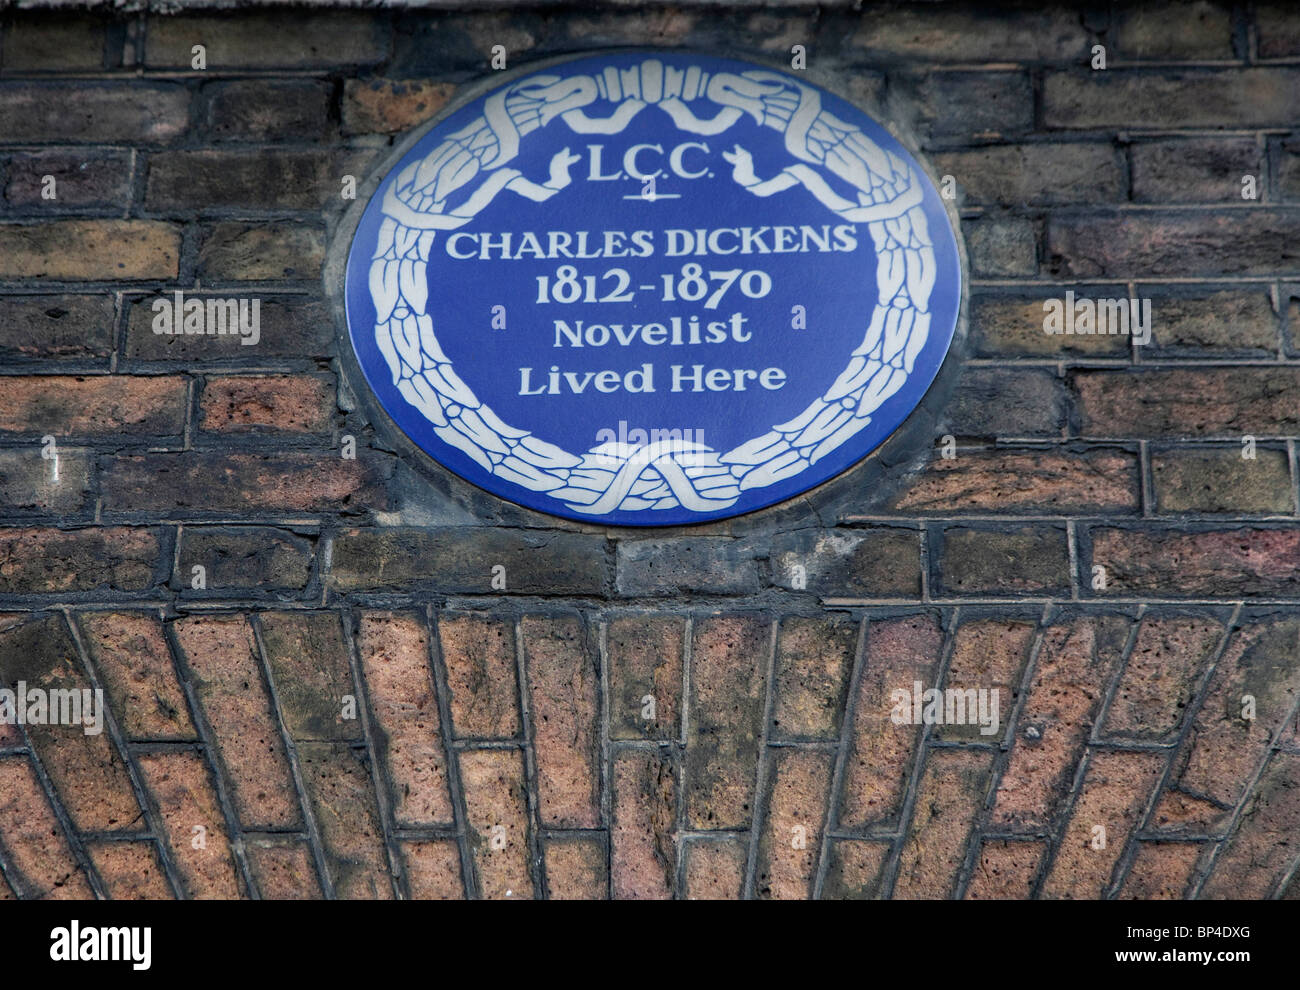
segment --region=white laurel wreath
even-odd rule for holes
[[[877,408],[904,384],[929,334],[931,296],[937,268],[923,205],[924,182],[906,162],[822,108],[818,92],[783,75],[762,70],[712,74],[697,66],[679,69],[648,58],[634,67],[589,74],[527,76],[486,98],[483,115],[401,172],[382,200],[383,219],[370,270],[369,285],[376,312],[375,338],[402,396],[432,422],[434,433],[492,474],[563,502],[572,511],[593,514],[681,507],[701,514],[734,505],[743,491],[768,486],[802,472],[864,428]],[[745,115],[783,134],[786,151],[798,161],[766,181],[755,176],[751,154],[738,145],[722,157],[733,166],[732,179],[757,197],[766,197],[800,185],[845,222],[866,224],[877,252],[878,299],[862,342],[833,383],[798,416],[722,454],[702,444],[671,439],[627,450],[625,444],[605,443],[578,456],[503,422],[456,373],[439,344],[427,306],[426,268],[436,232],[464,226],[504,189],[539,203],[570,185],[569,167],[579,160],[566,148],[551,159],[549,178],[538,184],[507,164],[518,155],[521,138],[559,118],[576,134],[618,134],[649,104],[665,112],[681,131],[699,135],[720,135]],[[855,188],[857,202],[839,196],[812,165],[827,171]],[[609,117],[591,118],[582,110],[599,99],[617,105]],[[720,109],[704,120],[687,106],[703,103]],[[448,200],[483,175],[483,179],[451,208]]]

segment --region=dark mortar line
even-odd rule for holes
[[[686,754],[689,740],[689,724],[691,704],[691,665],[694,648],[694,616],[688,613],[683,620],[681,664],[681,698],[677,739],[673,740],[682,757],[675,762],[674,784],[678,798],[674,812],[674,851],[675,857],[673,883],[674,900],[686,900],[689,895],[687,883],[687,861],[689,853],[686,840],[688,829],[687,803],[688,799]]]
[[[524,741],[523,754],[527,825],[526,847],[529,857],[529,875],[532,883],[534,899],[548,899],[546,872],[543,868],[540,831],[542,827],[535,747],[535,732],[531,712],[531,693],[527,670],[527,653],[523,636],[522,617],[516,617],[514,623],[516,671],[519,683],[520,725]]]
[[[769,621],[769,640],[765,662],[764,706],[757,754],[745,874],[741,896],[741,900],[753,900],[759,857],[762,852],[762,839],[770,812],[771,794],[775,781],[776,768],[770,757],[768,744],[775,705],[775,670],[781,619],[773,616]]]
[[[614,826],[613,805],[614,774],[613,767],[614,753],[611,741],[611,726],[610,691],[612,676],[608,647],[608,619],[602,616],[596,620],[597,630],[597,655],[600,671],[599,698],[600,709],[599,728],[599,813],[604,833],[603,847],[605,874],[605,897],[614,900],[613,874],[614,870],[613,837]]]

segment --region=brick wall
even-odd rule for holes
[[[959,3],[871,8],[522,8],[501,12],[247,10],[178,15],[9,11],[0,28],[0,672],[5,685],[103,688],[111,710],[105,732],[0,724],[0,897],[252,897],[1263,898],[1300,895],[1294,834],[1300,823],[1300,559],[1296,443],[1300,420],[1300,16],[1282,3],[976,9]],[[811,78],[867,104],[914,136],[938,175],[953,175],[970,266],[969,336],[942,408],[903,446],[787,506],[695,529],[642,531],[582,526],[514,508],[399,453],[350,388],[322,271],[342,211],[341,176],[364,178],[397,136],[438,111],[502,43],[513,61],[629,42],[692,47],[778,62],[806,44]],[[173,289],[262,300],[261,341],[155,336],[148,302]],[[1065,292],[1153,299],[1154,338],[1045,335],[1042,301]],[[893,724],[890,693],[914,684],[998,689],[1000,726]],[[193,44],[206,46],[207,69],[190,69]]]

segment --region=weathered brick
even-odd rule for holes
[[[252,838],[245,836],[244,847],[250,869],[263,900],[316,899],[321,897],[320,887],[310,851],[306,844],[296,839]]]
[[[972,275],[994,277],[1034,276],[1038,271],[1037,250],[1038,235],[1032,222],[1018,218],[983,217],[963,224]]]
[[[1232,11],[1230,5],[1197,0],[1193,3],[1162,2],[1122,8],[1114,26],[1118,56],[1126,60],[1143,59],[1170,59],[1191,60],[1230,59],[1234,56]]]
[[[160,621],[156,616],[141,612],[85,612],[78,617],[89,655],[103,683],[109,700],[127,740],[194,740],[196,735]]]
[[[201,244],[198,261],[198,272],[205,279],[271,281],[285,279],[313,279],[319,277],[324,259],[324,233],[319,227],[295,223],[249,223],[230,222],[213,224]],[[263,299],[261,306],[271,301]]]
[[[1249,210],[1196,211],[1177,213],[1160,211],[1087,213],[1075,215],[1053,214],[1046,222],[1046,267],[1055,278],[1130,278],[1251,275],[1290,275],[1296,270],[1292,249],[1300,235],[1300,210],[1280,207],[1263,207]]]
[[[1132,197],[1135,202],[1158,203],[1199,202],[1241,202],[1243,198],[1242,176],[1249,174],[1255,177],[1260,192],[1265,185],[1259,146],[1254,140],[1232,140],[1165,140],[1135,143],[1131,148],[1132,174]]]
[[[1046,302],[1051,299],[1063,303],[1064,297],[1060,291],[1032,297],[978,294],[972,298],[970,324],[977,352],[982,356],[1002,356],[1006,355],[1061,358],[1084,354],[1109,357],[1126,356],[1130,347],[1128,337],[1116,334],[1050,334],[1045,331]],[[1075,288],[1076,296],[1112,298],[1127,295],[1127,290],[1113,286],[1079,286]]]
[[[1157,594],[1163,597],[1295,597],[1300,594],[1300,530],[1284,529],[1242,528],[1189,532],[1163,528],[1146,530],[1096,529],[1091,531],[1092,551],[1090,565],[1106,567],[1106,589],[1092,592],[1099,596],[1112,595]]]
[[[963,527],[944,528],[941,556],[941,570],[933,586],[946,594],[1047,594],[1064,592],[1069,586],[1069,562],[1065,529],[1050,526],[1028,525],[1001,530]]]
[[[277,81],[260,79],[217,84],[204,90],[208,98],[208,135],[215,141],[253,141],[270,144],[287,141],[317,141],[327,138],[331,129],[329,118],[331,91],[328,82],[311,80]]]
[[[1130,514],[1140,509],[1138,463],[1135,454],[1115,449],[1093,449],[1072,453],[1030,450],[959,451],[955,458],[931,457],[922,475],[890,502],[890,508],[898,512],[951,514],[964,511],[979,513],[1013,513],[1029,511],[1054,514]]]
[[[897,899],[938,899],[952,896],[957,877],[963,863],[971,827],[982,806],[994,755],[982,751],[955,749],[931,749],[927,755],[925,767],[918,788],[914,815],[900,854],[898,872],[892,896]]]
[[[182,879],[187,897],[201,899],[228,899],[240,897],[241,888],[224,823],[203,758],[194,752],[143,753],[137,758],[141,774],[163,824],[171,857]]]
[[[1049,71],[1043,79],[1043,121],[1048,128],[1210,128],[1221,127],[1244,128],[1272,125],[1288,127],[1300,111],[1300,72],[1292,68],[1235,68],[1225,69],[1169,69],[1158,72],[1110,67],[1105,72]]]
[[[187,452],[115,456],[103,470],[101,488],[105,512],[138,512],[188,515],[201,514],[263,516],[296,511],[334,513],[384,507],[383,482],[392,470],[392,463],[361,455],[355,460],[341,459],[335,452],[307,453],[227,453],[223,451],[191,451]]]
[[[1222,436],[1237,440],[1246,435],[1293,435],[1300,431],[1300,406],[1293,400],[1300,389],[1300,369],[1240,367],[1236,368],[1077,372],[1073,384],[1079,396],[1080,433],[1085,436],[1125,436],[1139,438],[1174,438]]]
[[[313,210],[321,208],[339,194],[339,177],[334,174],[335,160],[326,152],[314,150],[284,150],[273,156],[254,150],[183,150],[157,153],[149,157],[146,204],[152,210],[206,210],[229,208],[243,210]]]
[[[645,750],[624,750],[613,759],[613,816],[611,830],[611,871],[613,896],[617,899],[672,899],[677,859],[675,843],[677,796],[676,768],[668,756]]]
[[[401,133],[409,130],[438,113],[453,95],[455,88],[452,84],[417,80],[349,79],[344,84],[342,111],[342,128],[344,134]]]
[[[1016,727],[1014,745],[996,792],[993,820],[999,824],[1044,825],[1053,815],[1072,778],[1095,719],[1110,676],[1121,655],[1129,629],[1129,620],[1119,616],[1085,616],[1070,618],[1046,630],[1029,690]]]
[[[452,824],[453,814],[448,781],[448,762],[441,738],[441,724],[430,667],[428,634],[422,622],[415,615],[366,611],[361,617],[357,647],[373,713],[376,742],[391,785],[393,817],[401,825]]]
[[[316,612],[295,611],[262,614],[260,620],[266,657],[275,685],[277,698],[284,723],[295,742],[313,741],[358,740],[363,737],[357,690],[349,664],[348,651],[337,614],[325,611]]]
[[[177,376],[139,377],[112,375],[90,376],[4,376],[0,381],[0,430],[22,434],[66,436],[133,435],[178,435],[183,431],[185,415],[186,379]]]
[[[94,896],[84,873],[78,865],[28,758],[24,756],[0,757],[0,831],[11,870],[10,879],[15,880],[20,896],[36,899],[89,899]]]
[[[832,841],[828,861],[828,866],[823,897],[829,900],[851,900],[878,899],[882,897],[881,886],[883,868],[890,851],[890,843],[840,839]]]
[[[1163,513],[1270,514],[1290,514],[1295,509],[1295,496],[1290,474],[1289,459],[1285,450],[1256,448],[1254,459],[1243,459],[1243,448],[1195,448],[1186,446],[1151,452],[1153,482],[1158,510]]]
[[[1028,73],[1023,71],[996,71],[962,72],[933,71],[919,80],[891,77],[891,90],[910,98],[916,109],[916,126],[920,134],[937,143],[945,140],[970,139],[993,140],[1030,131],[1034,126],[1034,92]]]
[[[857,830],[870,826],[895,824],[901,809],[905,777],[912,764],[921,728],[891,722],[891,693],[898,689],[911,690],[916,679],[932,685],[944,636],[935,618],[930,615],[917,615],[871,622],[867,630],[862,673],[858,685],[850,747],[845,762],[843,790],[837,820],[841,827]]]
[[[1208,899],[1261,900],[1272,897],[1294,863],[1294,838],[1300,828],[1300,756],[1288,753],[1276,753],[1244,807],[1235,833],[1222,851],[1214,871],[1202,889],[1201,896]]]
[[[186,660],[197,699],[212,730],[212,740],[218,762],[227,781],[240,822],[245,827],[294,827],[299,823],[300,813],[284,747],[257,661],[252,630],[244,617],[210,617],[181,618],[174,625],[177,640]]]
[[[1196,843],[1168,843],[1144,841],[1139,843],[1136,856],[1119,895],[1123,899],[1146,900],[1181,900],[1185,898],[1192,876],[1204,847]]]
[[[969,9],[911,7],[892,10],[889,17],[866,17],[851,41],[874,55],[959,62],[1059,61],[1081,58],[1087,53],[1089,36],[1078,17],[1066,9],[1021,10],[1012,18]]]
[[[4,195],[10,205],[16,207],[31,207],[42,212],[48,207],[122,207],[130,201],[131,158],[128,152],[46,150],[32,153],[16,154],[9,158]],[[52,188],[55,199],[46,199],[46,190]],[[55,181],[52,187],[47,185],[45,176],[52,176]]]
[[[946,701],[944,710],[945,721],[932,726],[932,737],[946,742],[955,741],[998,743],[1005,734],[1006,719],[1010,716],[1017,696],[1021,673],[1036,627],[1032,621],[995,618],[964,621],[957,631],[953,650],[942,688],[963,692],[964,723],[948,724]],[[970,702],[969,690],[989,691],[989,700],[983,708]],[[992,709],[994,693],[997,698],[997,712]],[[914,684],[906,688],[915,695]],[[959,714],[954,704],[953,717]],[[933,685],[923,684],[923,689]]]
[[[207,591],[218,594],[232,590],[261,592],[304,589],[310,577],[313,554],[312,542],[285,530],[266,527],[205,527],[185,526],[181,532],[178,565],[174,579],[174,585],[183,590],[191,590],[195,566],[203,567]]]
[[[525,787],[521,752],[513,750],[470,750],[459,753],[459,765],[467,811],[470,843],[473,854],[481,896],[487,899],[529,899],[534,895],[529,866],[530,861]]]
[[[763,724],[771,630],[769,624],[756,616],[725,616],[699,620],[694,627],[690,672],[690,719],[687,736],[685,788],[687,819],[692,828],[748,828],[753,816],[754,784]]]
[[[106,219],[84,220],[47,220],[36,225],[0,224],[0,278],[40,280],[92,280],[173,279],[178,275],[180,232],[175,225],[158,221]]]
[[[1016,841],[997,839],[985,839],[977,856],[965,895],[967,900],[1026,900],[1030,897],[1045,850],[1044,843],[1037,841]]]
[[[411,586],[430,587],[430,575],[434,575],[433,586],[442,591],[480,593],[503,590],[513,593],[601,595],[605,592],[608,568],[603,537],[548,531],[479,528],[473,529],[428,529],[344,530],[334,543],[332,583],[341,590]],[[505,588],[493,587],[493,567],[504,567]]]
[[[332,428],[335,409],[335,388],[329,380],[307,375],[252,375],[248,376],[208,377],[204,382],[199,403],[199,427],[205,431],[228,433],[328,433]]]
[[[99,295],[21,295],[0,296],[0,357],[7,365],[21,361],[50,359],[91,360],[108,358],[113,346],[114,301],[110,293]]]
[[[546,840],[544,844],[544,858],[549,898],[555,900],[605,900],[608,885],[604,842],[598,837],[574,836]]]
[[[1293,7],[1286,3],[1269,2],[1259,4],[1254,8],[1256,29],[1258,37],[1258,52],[1261,57],[1270,58],[1300,55],[1300,26],[1295,19]]]
[[[63,142],[120,144],[131,143],[154,144],[169,142],[188,128],[190,95],[184,86],[134,80],[129,83],[88,84],[80,81],[0,82],[0,134],[4,143]]]
[[[438,621],[438,633],[447,680],[453,734],[458,738],[501,739],[518,737],[520,732],[518,685],[514,624],[510,620],[469,614],[442,613]]]
[[[1202,671],[1216,651],[1223,635],[1222,624],[1211,617],[1149,615],[1143,618],[1135,643],[1109,707],[1104,729],[1105,736],[1154,741],[1166,741],[1179,730]]]
[[[1065,144],[1022,144],[985,146],[977,149],[936,153],[933,157],[935,171],[954,175],[967,205],[1000,205],[1009,206],[1115,202],[1127,199],[1127,182],[1117,150],[1107,143],[1069,143]]]
[[[1218,663],[1207,696],[1173,765],[1169,787],[1156,809],[1152,825],[1161,829],[1219,833],[1225,826],[1275,733],[1282,728],[1300,690],[1300,671],[1294,664],[1300,644],[1300,621],[1292,617],[1245,619]],[[1254,719],[1243,718],[1249,696],[1254,702]]]
[[[779,587],[799,591],[806,590],[825,597],[917,597],[921,590],[920,531],[893,527],[874,526],[860,529],[803,529],[772,536],[769,546],[772,583]]]
[[[759,579],[752,546],[734,539],[705,537],[652,540],[618,541],[616,581],[619,594],[626,596],[656,596],[698,593],[727,594],[745,594],[757,591]]]
[[[549,618],[532,616],[523,618],[521,628],[528,681],[533,741],[536,756],[540,818],[545,826],[569,828],[595,828],[599,823],[599,780],[598,762],[600,742],[598,700],[600,672],[582,621],[566,617]]]
[[[971,368],[964,373],[943,415],[948,433],[958,438],[999,439],[1018,437],[1059,437],[1064,427],[1069,401],[1065,387],[1055,375],[1044,370],[997,368]]]
[[[859,623],[834,617],[802,618],[791,617],[782,622],[777,639],[775,669],[775,697],[771,732],[773,740],[821,739],[836,741],[839,737],[859,633]]]
[[[738,900],[742,895],[747,854],[744,842],[739,837],[722,836],[693,839],[683,845],[684,871],[684,893],[687,900]]]
[[[46,594],[103,590],[122,591],[143,591],[159,583],[159,538],[156,530],[123,527],[107,527],[67,531],[45,528],[0,528],[0,594]]]
[[[678,616],[637,615],[617,618],[609,622],[606,634],[606,648],[609,672],[610,694],[610,738],[674,740],[680,737],[682,674],[685,622]],[[648,705],[643,699],[648,696],[654,700],[654,718],[642,717]]]
[[[1112,874],[1129,838],[1140,825],[1144,810],[1164,768],[1165,754],[1110,751],[1092,753],[1080,793],[1063,831],[1060,847],[1042,888],[1043,898],[1099,899],[1105,895],[1110,885]]]
[[[1279,346],[1279,318],[1273,307],[1268,290],[1185,290],[1177,292],[1143,285],[1138,294],[1152,299],[1152,339],[1148,347],[1151,352],[1181,355],[1206,352],[1218,356],[1231,352],[1263,356],[1276,354]]]
[[[289,296],[271,297],[259,295],[260,334],[256,345],[246,345],[241,342],[248,338],[241,334],[212,335],[156,334],[152,329],[153,314],[151,307],[157,296],[134,301],[130,309],[124,355],[129,359],[149,361],[208,362],[238,360],[259,365],[271,358],[307,359],[333,356],[336,348],[334,325],[323,303],[312,298]]]
[[[369,768],[360,753],[345,743],[307,742],[297,747],[303,783],[319,831],[327,865],[336,896],[341,899],[388,900],[395,897]]]
[[[53,449],[57,456],[47,459],[41,455],[48,449],[43,441],[27,445],[26,449],[0,450],[0,514],[9,517],[57,515],[64,521],[93,512],[95,465],[88,451],[56,445]]]
[[[402,842],[401,847],[405,861],[407,878],[411,897],[417,900],[460,900],[465,898],[459,854],[455,841],[443,840]]]
[[[833,759],[830,753],[781,748],[772,750],[769,767],[770,787],[765,825],[761,836],[754,892],[759,899],[810,899],[813,892],[831,783]]]
[[[156,844],[152,841],[100,841],[86,844],[86,850],[103,882],[108,896],[114,900],[172,900],[175,896],[159,861]]]
[[[3,65],[6,70],[21,72],[43,72],[63,70],[101,70],[105,63],[105,19],[66,11],[34,11],[13,17],[6,25]]]
[[[387,43],[381,20],[365,12],[333,11],[305,14],[285,10],[246,12],[237,17],[219,13],[151,17],[144,61],[148,67],[190,69],[194,44],[205,45],[208,70],[328,67],[377,63],[387,55]]]

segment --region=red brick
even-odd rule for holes
[[[754,893],[759,899],[798,900],[811,898],[815,882],[833,770],[833,756],[827,753],[781,748],[772,750],[769,771],[771,782],[765,825],[761,838]]]
[[[125,527],[107,527],[69,531],[45,528],[0,528],[0,593],[10,594],[79,592],[106,589],[121,591],[141,591],[153,586],[159,554],[159,541],[156,531]]]
[[[1128,620],[1118,616],[1073,618],[1046,630],[1027,698],[1017,723],[1014,746],[997,790],[993,821],[1004,824],[1045,825],[1052,816],[1063,793],[1068,791],[1111,673],[1120,656],[1128,631]]]
[[[295,839],[254,839],[245,837],[244,846],[251,870],[263,900],[320,899],[321,892],[311,854],[306,844]]]
[[[841,839],[833,841],[830,850],[824,898],[830,900],[848,900],[879,899],[882,895],[880,889],[881,875],[891,847],[889,843]]]
[[[611,868],[613,896],[617,899],[672,899],[675,882],[677,855],[675,844],[677,799],[676,771],[672,760],[658,753],[642,750],[624,750],[613,759],[613,820],[611,832]]]
[[[1201,892],[1201,897],[1211,899],[1260,900],[1274,896],[1295,861],[1294,840],[1300,828],[1300,755],[1286,753],[1277,753],[1244,806],[1235,833],[1224,848]]]
[[[357,740],[364,738],[360,694],[354,680],[338,614],[331,612],[266,612],[260,619],[266,658],[274,680],[281,716],[294,741]]]
[[[891,502],[891,508],[897,511],[949,515],[965,511],[986,514],[1038,512],[1053,514],[1130,514],[1140,508],[1138,463],[1135,455],[1121,451],[1104,449],[1065,454],[1037,451],[962,451],[951,460],[935,456],[927,463],[924,473]]]
[[[678,739],[680,734],[682,676],[685,624],[681,618],[673,616],[637,615],[610,620],[606,632],[610,690],[610,736],[615,739]],[[654,701],[654,720],[642,718],[647,696]]]
[[[154,377],[98,376],[4,376],[0,381],[0,430],[33,435],[53,434],[60,440],[68,436],[135,435],[178,435],[183,431],[187,388],[185,379],[177,376]]]
[[[996,619],[966,621],[958,628],[952,656],[942,688],[948,689],[998,692],[997,726],[980,724],[976,713],[967,709],[967,724],[937,724],[931,728],[932,737],[944,741],[999,743],[1002,739],[1017,696],[1021,673],[1035,629],[1034,622]],[[986,710],[991,722],[992,710],[990,706]],[[985,733],[984,728],[995,728],[993,732]],[[924,684],[925,689],[936,685]]]
[[[451,824],[453,816],[448,780],[448,763],[442,742],[437,700],[429,666],[429,644],[424,624],[414,615],[366,611],[361,618],[358,646],[374,718],[377,742],[391,782],[395,821],[400,825]]]
[[[202,757],[192,752],[140,754],[138,762],[143,779],[162,820],[172,858],[185,885],[187,897],[200,899],[232,899],[240,896],[241,886],[232,856],[224,821]]]
[[[136,612],[87,612],[80,615],[80,622],[88,649],[127,739],[135,740],[154,739],[191,740],[196,738],[185,698],[176,675],[161,624],[155,616]]]
[[[690,674],[690,722],[687,735],[685,796],[688,823],[696,829],[747,828],[753,817],[755,778],[763,725],[771,626],[759,617],[729,616],[703,619],[694,628]]]
[[[1300,428],[1300,408],[1293,399],[1300,386],[1300,368],[1235,368],[1078,372],[1073,381],[1079,396],[1080,432],[1083,436],[1149,438],[1225,437],[1237,441],[1244,435],[1263,436],[1295,434]]]
[[[1110,705],[1104,728],[1106,736],[1155,741],[1165,741],[1180,728],[1201,673],[1216,649],[1223,635],[1223,626],[1215,620],[1174,616],[1168,618],[1148,616],[1143,619],[1136,642]]]
[[[465,896],[461,876],[460,858],[456,843],[451,840],[432,840],[428,841],[407,841],[400,844],[404,856],[411,899],[418,900],[462,900]]]
[[[901,851],[893,897],[897,899],[940,899],[953,896],[957,876],[963,862],[972,825],[982,807],[993,760],[992,754],[983,751],[952,749],[930,749],[918,788],[913,818]]]
[[[1166,756],[1161,753],[1139,753],[1102,750],[1092,754],[1081,791],[1062,833],[1060,847],[1042,890],[1043,898],[1070,898],[1099,899],[1108,892],[1113,872],[1128,839],[1140,825],[1145,808],[1165,766]],[[1104,829],[1104,848],[1094,848],[1103,838],[1094,830],[1099,826]]]
[[[0,354],[7,362],[28,359],[102,360],[105,368],[113,347],[115,303],[110,295],[25,295],[0,298]]]
[[[1045,851],[1045,844],[1040,841],[1013,841],[997,839],[985,839],[981,847],[965,895],[967,900],[1028,900],[1032,893],[1035,879]]]
[[[156,221],[103,219],[85,220],[47,220],[39,225],[0,224],[0,278],[65,281],[169,280],[178,277],[180,231],[176,225]]]
[[[152,841],[104,841],[87,843],[86,850],[103,882],[108,896],[114,900],[172,900],[175,896],[159,861],[156,844]]]
[[[854,829],[896,822],[902,803],[903,783],[911,764],[922,727],[892,724],[890,692],[902,688],[909,690],[916,679],[932,686],[944,637],[935,618],[926,614],[873,622],[868,626],[863,669],[858,686],[853,728],[845,766],[843,792],[837,820],[841,827]]]
[[[229,783],[239,821],[246,828],[269,826],[287,828],[298,825],[300,814],[282,741],[258,663],[251,628],[243,617],[196,617],[179,620],[174,625],[178,642],[193,673],[194,691],[211,727],[217,758]]]
[[[857,623],[836,618],[789,618],[782,622],[777,638],[775,676],[775,694],[772,734],[774,740],[817,739],[838,741],[860,628]]]
[[[10,864],[22,879],[21,896],[40,899],[90,899],[93,894],[86,877],[78,866],[27,756],[0,757],[0,835],[3,839]]]
[[[438,620],[438,632],[448,684],[451,719],[454,735],[459,738],[501,739],[518,737],[520,733],[516,648],[513,621],[470,614],[444,613]]]
[[[317,825],[336,897],[342,899],[387,900],[394,898],[391,869],[389,865],[371,775],[363,756],[345,742],[308,742],[297,745],[298,759],[305,791]]]
[[[1132,530],[1093,529],[1091,565],[1106,568],[1106,588],[1093,594],[1112,595],[1154,594],[1163,597],[1223,597],[1233,599],[1257,597],[1297,597],[1300,593],[1300,530],[1248,528],[1191,532],[1169,529]]]
[[[582,622],[575,618],[526,617],[521,624],[528,674],[533,743],[536,754],[540,813],[544,825],[569,828],[590,828],[599,825],[599,774],[597,767],[599,739],[597,698],[598,672]]]
[[[306,587],[312,574],[313,541],[289,530],[269,527],[185,526],[179,532],[180,549],[172,585],[183,592],[193,590],[194,567],[203,566],[208,597],[247,591],[250,595],[290,597],[283,592],[300,591]]]
[[[418,80],[350,79],[345,81],[342,110],[342,124],[344,134],[401,133],[409,130],[438,113],[453,95],[455,88],[452,84]]]
[[[555,900],[605,900],[607,891],[605,843],[597,836],[548,839],[543,846],[549,898]]]
[[[685,897],[689,900],[738,900],[742,895],[747,854],[745,843],[738,837],[695,838],[684,845]]]
[[[460,753],[459,765],[467,810],[470,842],[474,857],[481,896],[486,899],[529,899],[534,895],[529,866],[530,861],[526,799],[521,752],[506,750],[471,750]],[[492,844],[499,840],[500,849]]]
[[[252,432],[257,433],[327,433],[332,429],[335,406],[334,388],[329,381],[311,376],[255,375],[206,379],[201,394],[199,412],[201,430],[226,433]]]
[[[1201,843],[1167,843],[1144,841],[1138,844],[1138,851],[1119,895],[1122,899],[1145,900],[1180,900],[1186,898],[1193,873],[1205,848]]]

